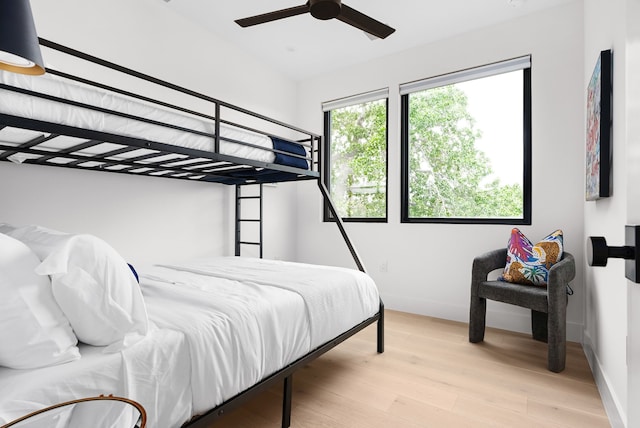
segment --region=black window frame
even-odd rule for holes
[[[388,97],[382,97],[378,100],[385,100],[385,113],[386,117],[385,124],[385,185],[385,213],[384,217],[341,217],[342,222],[365,223],[388,223],[389,203],[389,98]],[[324,132],[323,169],[324,183],[331,197],[331,194],[331,122],[331,109],[324,112],[323,116],[324,120]],[[327,201],[323,199],[323,222],[336,222],[329,208]]]
[[[523,73],[523,193],[523,218],[477,218],[455,217],[409,217],[409,99],[410,93],[401,95],[401,121],[400,125],[401,131],[401,223],[432,223],[455,224],[494,224],[517,225],[532,225],[532,103],[531,66],[520,69]]]

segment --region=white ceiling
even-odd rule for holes
[[[337,20],[324,21],[316,20],[309,13],[252,27],[241,28],[233,20],[304,4],[306,0],[256,0],[252,1],[230,0],[157,0],[167,2],[168,7],[194,22],[202,25],[216,35],[297,80],[365,61],[452,36],[574,1],[570,0],[344,0],[345,4],[396,29],[395,33],[383,40],[378,39],[372,40],[363,32]]]

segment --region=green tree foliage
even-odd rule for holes
[[[520,185],[501,185],[498,179],[487,183],[487,178],[492,172],[490,161],[484,153],[475,147],[475,140],[481,136],[480,130],[476,129],[474,118],[467,112],[467,96],[453,84],[416,93],[410,95],[409,112],[409,164],[409,209],[410,217],[417,218],[472,218],[521,217],[523,192]]]
[[[386,163],[386,102],[381,100],[334,110],[331,113],[331,193],[339,213],[344,217],[369,218],[384,218],[386,214],[386,178],[387,174]]]
[[[492,173],[490,162],[486,155],[475,147],[475,142],[481,135],[467,109],[467,98],[463,91],[451,85],[411,94],[409,98],[409,212],[410,218],[518,218],[522,216],[523,191],[520,185],[502,185],[498,180],[488,181]],[[378,101],[331,111],[331,192],[340,213],[346,217],[386,217],[386,101]]]

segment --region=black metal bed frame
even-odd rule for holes
[[[64,99],[0,83],[0,88],[82,108],[206,136],[215,140],[213,151],[198,150],[144,139],[0,113],[0,131],[6,127],[34,130],[44,134],[18,145],[0,143],[0,161],[10,161],[13,154],[37,156],[23,161],[28,164],[44,165],[83,170],[91,170],[136,175],[141,175],[233,185],[269,183],[305,180],[315,180],[358,269],[366,272],[361,260],[346,231],[324,182],[321,164],[321,136],[202,94],[41,38],[39,44],[54,50],[210,103],[214,106],[212,115],[151,98],[49,68],[48,73],[67,79],[213,122],[215,131],[211,134],[160,122],[145,118]],[[305,135],[298,143],[307,148],[309,155],[305,157],[273,149],[274,152],[305,159],[311,167],[307,170],[273,163],[268,163],[220,154],[220,140],[251,146],[247,143],[220,136],[220,124],[231,125],[266,135],[276,135],[220,118],[222,107],[278,126],[285,130]],[[278,382],[283,382],[282,428],[290,427],[293,372],[297,370],[373,323],[377,323],[377,353],[384,353],[384,305],[381,299],[378,313],[223,403],[203,414],[193,418],[184,425],[195,428],[206,427],[227,413]],[[45,144],[62,136],[81,138],[84,142],[54,151]],[[83,154],[78,152],[104,143],[111,143],[121,146],[98,154]],[[122,156],[140,149],[147,149],[150,153],[126,157]],[[167,161],[167,155],[178,156]]]
[[[212,104],[212,115],[127,91],[53,69],[46,69],[49,74],[161,107],[212,122],[216,130],[213,134],[156,121],[143,117],[65,99],[1,83],[0,88],[47,100],[163,127],[212,138],[215,144],[213,151],[198,150],[144,139],[102,132],[5,114],[0,114],[0,127],[13,127],[35,130],[51,134],[16,146],[0,144],[0,160],[9,160],[10,156],[19,153],[41,156],[40,158],[26,160],[25,163],[143,175],[159,175],[163,177],[230,184],[268,183],[318,178],[320,136],[315,134],[188,89],[118,65],[44,39],[40,39],[41,45],[69,55]],[[222,107],[306,136],[298,143],[310,150],[310,156],[305,157],[274,149],[263,148],[244,142],[220,136],[220,125],[225,124],[266,135],[274,135],[257,129],[221,119]],[[311,169],[305,170],[284,165],[268,163],[220,154],[220,140],[258,148],[305,159],[311,163]],[[88,140],[83,143],[56,153],[38,147],[61,136],[70,136]],[[106,142],[122,145],[122,148],[90,156],[76,153]],[[148,149],[154,153],[123,159],[116,157],[140,149]],[[62,164],[52,162],[53,158],[64,158],[72,161]],[[168,161],[162,157],[169,155],[179,155],[181,159]]]

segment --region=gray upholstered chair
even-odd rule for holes
[[[575,276],[575,264],[574,257],[569,253],[565,252],[561,260],[550,268],[547,287],[521,285],[500,281],[488,281],[487,277],[490,272],[505,267],[507,250],[504,248],[486,253],[474,259],[472,274],[469,331],[469,341],[473,343],[484,341],[486,313],[486,299],[508,303],[531,309],[532,335],[534,339],[548,343],[548,370],[555,372],[560,372],[565,369],[566,349],[566,327],[567,287],[569,283]]]

